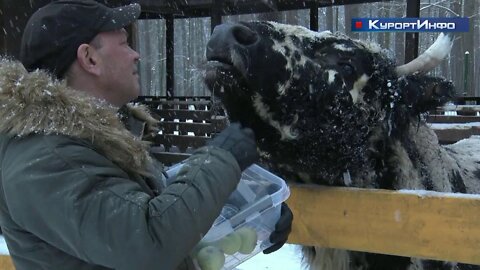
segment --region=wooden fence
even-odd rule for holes
[[[159,125],[160,133],[149,139],[154,143],[151,149],[152,154],[163,163],[168,166],[178,162],[188,157],[195,149],[205,145],[207,141],[211,136],[225,128],[228,124],[226,115],[218,104],[208,96],[204,97],[179,97],[175,98],[157,97],[143,97],[138,101],[148,105],[153,115],[160,121]]]
[[[480,105],[454,105],[452,104],[437,108],[437,110],[431,112],[426,119],[427,121],[435,132],[441,144],[450,144],[469,137],[473,135],[480,135]]]
[[[480,195],[472,195],[417,191],[392,191],[373,189],[361,189],[338,187],[328,187],[304,185],[290,185],[291,195],[287,202],[294,214],[293,230],[289,239],[290,243],[321,246],[325,247],[403,256],[424,258],[447,261],[454,261],[472,264],[480,264]]]

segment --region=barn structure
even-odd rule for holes
[[[480,224],[477,219],[471,219],[480,213],[480,199],[474,196],[468,197],[437,196],[430,198],[420,197],[416,194],[401,193],[379,190],[357,190],[346,188],[338,188],[293,186],[289,205],[296,212],[304,211],[298,217],[290,241],[296,243],[398,255],[457,261],[475,264],[480,264]],[[214,101],[207,97],[188,97],[176,98],[174,86],[174,25],[176,20],[185,18],[204,17],[211,17],[211,29],[222,22],[222,16],[251,13],[271,12],[273,5],[276,11],[308,9],[310,16],[310,29],[318,30],[318,8],[329,6],[378,2],[379,0],[169,0],[162,1],[147,0],[105,0],[104,3],[114,6],[137,2],[142,6],[141,20],[164,18],[166,26],[166,62],[167,68],[166,79],[167,97],[142,97],[137,101],[147,103],[160,118],[164,119],[164,133],[158,136],[153,154],[171,164],[188,156],[191,149],[203,145],[210,135],[224,128],[227,123],[225,116],[218,112]],[[3,32],[0,36],[0,53],[17,57],[21,34],[28,17],[36,10],[51,0],[3,0],[0,5],[0,25]],[[430,116],[431,123],[455,123],[480,122],[478,114],[479,108],[475,105],[454,106],[454,108],[440,109],[450,111],[458,110],[470,115],[456,117],[443,115],[443,110]],[[444,143],[451,143],[468,136],[480,134],[478,127],[472,127],[461,131],[444,129],[437,131]],[[418,231],[416,227],[405,223],[401,228],[396,220],[387,220],[380,217],[392,211],[400,211],[418,223],[422,223],[428,233]],[[405,63],[418,56],[418,33],[405,33]],[[420,17],[420,0],[407,0],[406,17]],[[378,219],[385,223],[381,230],[374,230],[365,219]],[[0,256],[0,269],[13,269],[7,256]],[[461,101],[472,100],[476,103],[479,98],[471,97]],[[352,213],[348,219],[342,215],[346,212]],[[337,227],[342,229],[342,234],[335,233]],[[462,230],[456,230],[453,224],[457,224]],[[440,224],[450,224],[448,228]],[[336,221],[328,224],[327,220]]]

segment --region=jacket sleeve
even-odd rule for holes
[[[126,269],[174,269],[187,255],[208,230],[220,211],[225,202],[238,183],[241,173],[237,163],[231,154],[219,148],[203,147],[190,157],[185,166],[179,173],[174,183],[170,184],[158,197],[152,197],[142,191],[139,185],[128,177],[126,173],[110,161],[86,145],[72,139],[60,139],[52,140],[44,136],[34,142],[27,139],[12,144],[8,147],[2,169],[7,205],[14,221],[21,226],[44,241],[71,255],[90,263],[121,270]]]

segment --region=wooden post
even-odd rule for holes
[[[406,33],[405,36],[405,63],[409,62],[414,59],[418,56],[418,33]],[[417,19],[420,15],[420,0],[407,0],[407,12],[406,16],[409,17],[417,17]]]

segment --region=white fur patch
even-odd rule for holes
[[[310,266],[310,270],[350,270],[350,257],[349,252],[345,250],[325,248],[315,247],[315,251],[316,255],[311,262]]]
[[[346,47],[345,44],[341,44],[335,43],[333,46],[335,49],[343,51],[353,51],[353,48],[349,47]]]
[[[288,35],[294,35],[300,38],[305,37],[313,39],[324,39],[324,38],[333,36],[332,32],[328,31],[316,32],[302,26],[290,25],[282,24],[275,22],[270,21],[269,24],[271,24],[275,29],[280,30],[282,31]]]
[[[335,79],[335,75],[339,73],[338,72],[334,70],[329,70],[325,71],[328,72],[328,84],[332,84],[333,83]]]
[[[281,136],[281,140],[294,140],[299,136],[293,131],[292,127],[298,120],[298,115],[295,116],[293,122],[289,125],[282,125],[277,121],[273,119],[273,114],[269,112],[268,106],[262,102],[262,98],[259,94],[255,94],[253,100],[253,104],[256,111],[259,116],[273,127],[279,132]]]
[[[349,91],[352,97],[353,101],[353,103],[356,103],[360,101],[363,101],[363,94],[361,91],[364,87],[368,81],[370,77],[365,74],[364,74],[353,84],[353,88]]]
[[[243,76],[246,77],[247,73],[248,75],[248,71],[247,67],[249,66],[249,63],[245,63],[242,59],[242,58],[237,51],[238,50],[230,50],[231,57],[233,65],[239,70],[241,71]]]
[[[348,170],[344,172],[343,175],[343,179],[345,186],[349,186],[353,183],[352,182],[351,176],[349,170]]]
[[[285,95],[287,89],[289,89],[291,83],[291,79],[289,79],[285,84],[279,83],[277,85],[277,91],[279,95]]]
[[[373,53],[379,53],[383,51],[382,47],[378,44],[377,43],[369,42],[370,43],[360,41],[365,47],[367,50]]]

